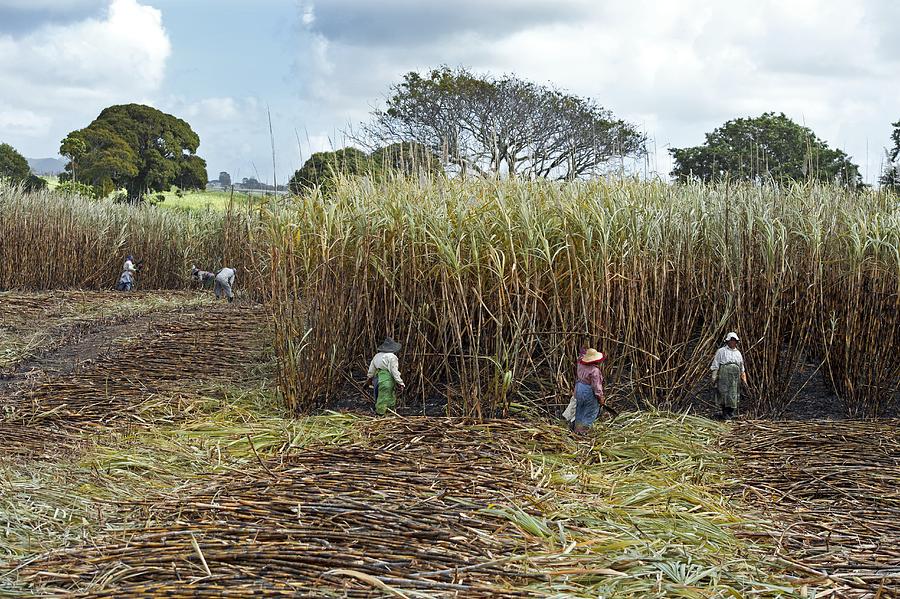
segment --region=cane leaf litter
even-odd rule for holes
[[[428,211],[398,212],[411,189],[397,183],[376,238],[355,221],[367,195],[384,192],[350,181],[330,212],[312,212],[309,230],[290,226],[280,206],[258,217],[216,215],[216,235],[240,239],[239,260],[254,299],[219,305],[199,291],[142,291],[130,296],[99,291],[3,292],[0,298],[0,594],[6,596],[159,597],[833,597],[876,598],[900,596],[900,448],[897,419],[717,422],[683,411],[684,399],[661,401],[641,389],[683,388],[695,373],[668,354],[693,364],[703,352],[686,342],[653,345],[648,321],[687,336],[705,307],[653,318],[634,312],[619,331],[595,331],[588,304],[571,313],[570,286],[539,289],[541,283],[588,277],[575,254],[557,254],[554,227],[571,218],[551,188],[429,187],[449,214],[444,233],[433,223],[409,228],[432,236],[406,239],[399,232]],[[871,206],[831,215],[831,230],[851,223],[856,236],[840,238],[859,252],[847,257],[810,222],[804,236],[771,237],[770,250],[745,261],[766,274],[765,286],[735,300],[786,313],[767,323],[806,348],[780,347],[780,359],[755,365],[768,379],[752,392],[753,412],[763,415],[775,401],[760,390],[770,385],[791,394],[799,382],[779,369],[786,363],[810,363],[847,391],[849,415],[890,413],[896,401],[896,355],[889,343],[872,350],[867,365],[852,351],[859,342],[891,332],[897,317],[896,212]],[[400,415],[376,418],[359,411],[298,416],[298,405],[326,405],[315,381],[335,377],[324,395],[345,394],[354,374],[345,367],[377,333],[368,319],[347,312],[349,298],[361,293],[379,297],[375,310],[422,317],[410,340],[421,357],[405,362],[418,381],[433,355],[458,378],[418,392],[446,394],[449,417]],[[603,419],[586,439],[574,439],[546,409],[569,384],[560,379],[572,340],[586,336],[624,340],[617,353],[633,352],[635,387],[612,392],[638,397],[641,408]],[[662,223],[645,214],[664,194],[653,186],[613,189],[593,221],[619,226],[614,197],[647,191],[641,227],[628,234],[651,249],[605,256],[606,274],[590,281],[611,314],[631,314],[643,303],[685,298],[716,280],[712,269],[656,298],[652,280],[676,284],[665,264],[688,267],[689,251],[646,263]],[[117,206],[111,214],[132,242],[143,234],[166,266],[148,274],[163,287],[193,248],[214,248],[216,239],[192,240],[200,223],[129,214]],[[787,276],[775,266],[797,250],[810,265],[829,259],[832,271],[815,271],[816,301],[801,305],[802,267]],[[49,197],[12,199],[22,218],[42,202],[47,228],[59,213],[74,231],[80,221]],[[124,243],[92,230],[75,237],[60,259],[81,254],[76,237],[104,248]],[[502,341],[518,351],[490,362],[493,325],[516,336]],[[509,230],[489,252],[486,218],[505,214]],[[491,194],[546,194],[520,207],[483,199]],[[518,391],[515,381],[550,368],[552,383]],[[330,347],[308,329],[311,322],[330,335],[337,326],[353,332]],[[176,231],[186,254],[168,254],[160,241],[162,230]],[[744,215],[752,227],[788,212],[789,208]],[[706,220],[720,198],[714,190],[696,205]],[[433,286],[413,280],[417,267],[434,273]],[[27,287],[28,269],[0,274]],[[265,251],[252,249],[263,233],[278,241]],[[646,282],[616,275],[648,267]],[[585,188],[563,188],[573,202],[584,201]],[[425,301],[428,292],[446,301],[446,312]],[[801,195],[826,193],[818,189],[787,194],[799,209]],[[388,265],[389,245],[407,262]],[[474,353],[449,355],[458,340]],[[103,207],[90,207],[89,222],[103,218]],[[466,227],[479,234],[450,243]],[[307,268],[309,278],[283,278]],[[860,310],[842,307],[845,294]],[[700,240],[683,240],[702,253]]]

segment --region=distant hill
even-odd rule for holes
[[[32,172],[38,175],[58,175],[63,172],[67,161],[63,159],[51,158],[46,158],[36,159],[28,158],[27,161]]]

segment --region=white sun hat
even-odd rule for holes
[[[724,339],[726,343],[731,340],[740,341],[740,339],[737,334],[737,333],[732,331],[732,332],[727,333]]]

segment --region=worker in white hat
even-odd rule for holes
[[[726,420],[735,416],[737,410],[740,393],[740,383],[747,384],[747,378],[742,353],[737,348],[740,340],[736,332],[729,332],[724,338],[725,345],[718,349],[712,362],[711,368],[713,382],[716,386],[719,402],[722,409],[722,415]]]

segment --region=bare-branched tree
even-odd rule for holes
[[[630,124],[618,118],[592,100],[509,76],[498,78],[473,74],[467,70],[442,67],[424,75],[414,72],[405,75],[402,82],[392,86],[386,106],[374,112],[372,121],[364,126],[358,139],[372,147],[399,142],[414,142],[429,148],[447,165],[457,167],[462,173],[495,174],[501,173],[528,178],[572,179],[602,172],[613,160],[642,155],[645,150],[645,137]]]

